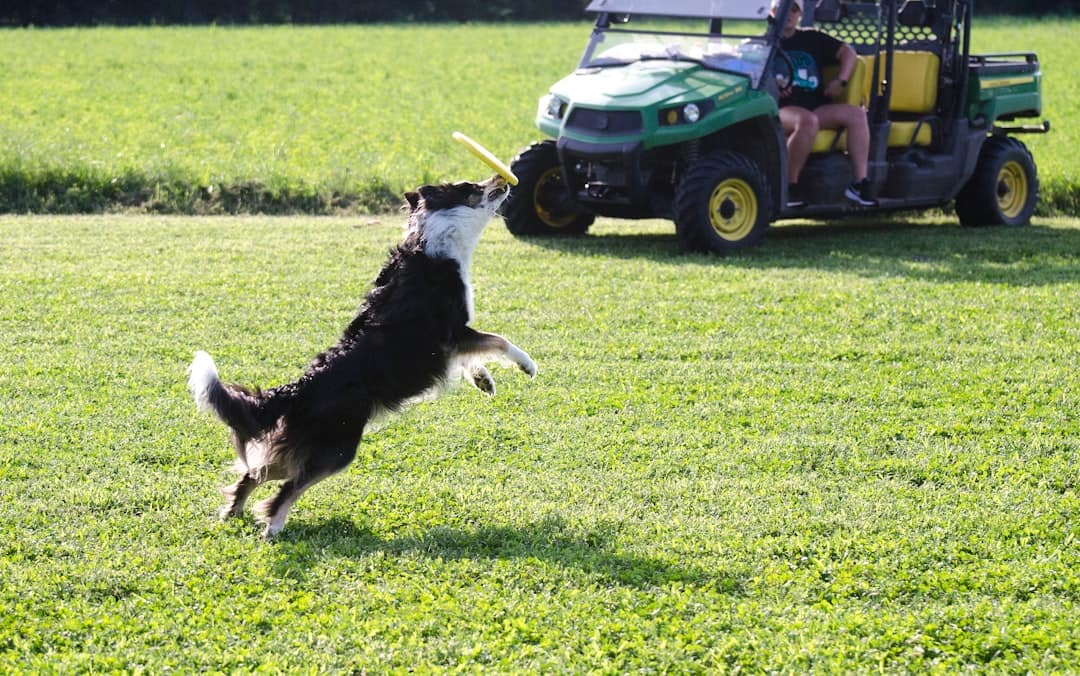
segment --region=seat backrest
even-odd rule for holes
[[[940,59],[936,54],[926,51],[895,51],[893,59],[893,82],[889,108],[890,112],[929,114],[934,112],[937,100],[938,81],[940,69]],[[879,60],[876,81],[879,87],[884,78],[885,58],[883,53]],[[874,56],[859,56],[860,61],[866,59],[868,71],[872,69]],[[865,95],[869,100],[870,92],[868,81]]]

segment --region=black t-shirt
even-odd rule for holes
[[[826,67],[838,64],[837,54],[844,43],[823,32],[813,29],[797,29],[791,37],[781,39],[780,46],[792,60],[795,69],[791,96],[780,99],[780,106],[800,106],[811,110],[832,101],[823,93],[827,83],[823,80],[822,72]]]

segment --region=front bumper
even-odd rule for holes
[[[651,171],[642,164],[643,148],[641,141],[601,144],[578,141],[567,137],[560,137],[556,143],[563,179],[569,192],[579,202],[599,213],[624,217],[644,217],[650,214],[651,195],[648,186]]]

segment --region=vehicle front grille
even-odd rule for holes
[[[583,108],[573,108],[566,123],[567,127],[592,134],[603,135],[621,135],[641,131],[643,127],[641,114],[637,111],[612,111]]]

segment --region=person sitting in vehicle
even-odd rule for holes
[[[832,101],[841,94],[856,66],[857,55],[849,45],[817,29],[798,27],[803,11],[803,0],[793,0],[791,9],[782,30],[780,46],[791,59],[793,69],[791,85],[780,92],[780,119],[787,137],[789,194],[788,207],[805,206],[798,197],[797,186],[800,174],[811,151],[818,129],[847,129],[847,150],[852,167],[854,180],[845,191],[846,198],[862,206],[874,206],[875,202],[864,197],[868,186],[869,127],[866,111],[858,106]],[[822,73],[825,67],[840,65],[838,78],[823,83]],[[773,0],[771,12],[774,17],[781,0]]]

